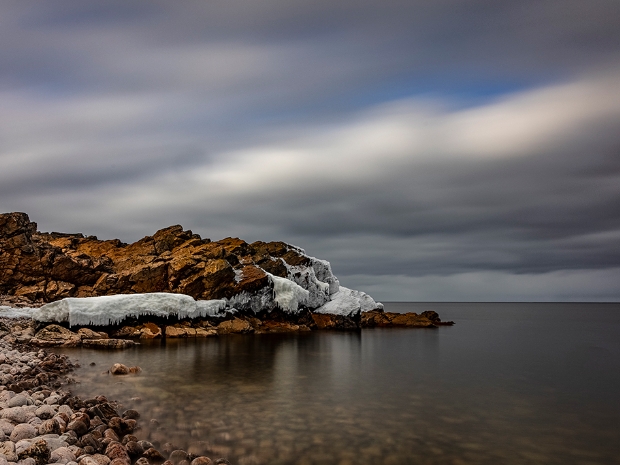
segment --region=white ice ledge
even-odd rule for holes
[[[212,317],[225,316],[227,304],[225,300],[204,300],[196,301],[189,295],[166,293],[149,293],[147,294],[123,294],[83,298],[68,298],[47,304],[38,309],[32,310],[32,319],[43,322],[65,322],[72,326],[102,326],[118,324],[129,317],[138,318],[145,315],[160,317],[194,318],[211,316]]]

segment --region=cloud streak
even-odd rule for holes
[[[472,2],[465,12],[459,2],[387,2],[380,8],[371,3],[321,2],[286,4],[274,0],[236,10],[235,2],[190,3],[172,8],[165,2],[99,5],[60,1],[35,8],[28,2],[9,2],[0,16],[0,59],[7,64],[0,72],[0,211],[27,211],[43,230],[75,230],[131,241],[168,224],[179,223],[209,237],[239,236],[252,241],[281,239],[304,246],[310,253],[329,259],[346,284],[371,290],[387,300],[419,300],[444,299],[503,300],[598,299],[620,299],[613,284],[620,262],[620,98],[616,89],[620,76],[620,33],[612,24],[617,2],[595,1],[584,12],[579,2]]]

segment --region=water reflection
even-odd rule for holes
[[[452,309],[442,309],[442,316],[456,320],[457,326],[435,330],[377,329],[354,332],[316,332],[293,335],[232,336],[203,340],[169,340],[164,344],[153,342],[125,352],[103,352],[84,349],[66,350],[83,363],[77,378],[85,380],[75,390],[88,397],[102,392],[143,413],[141,438],[175,445],[214,457],[225,456],[240,464],[276,464],[547,463],[616,463],[620,457],[615,441],[620,404],[616,394],[620,384],[619,311],[610,314],[607,307],[583,308],[581,320],[563,306],[555,310],[527,307],[480,306],[467,310],[455,305]],[[114,378],[102,372],[116,361],[143,367],[141,375]],[[160,420],[161,426],[150,426],[150,418]],[[562,319],[568,310],[571,318]]]

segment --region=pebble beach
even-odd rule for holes
[[[30,346],[26,341],[34,335],[34,323],[27,319],[0,319],[0,465],[34,465],[57,464],[82,465],[146,465],[153,464],[178,465],[192,465],[229,464],[228,459],[193,455],[170,444],[140,440],[134,433],[140,429],[140,413],[132,408],[124,410],[123,406],[103,394],[86,400],[71,394],[70,385],[75,382],[70,374],[77,365],[66,356]],[[111,372],[123,373],[130,369],[119,364]]]

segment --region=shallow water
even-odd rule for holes
[[[317,331],[303,334],[231,336],[201,340],[173,340],[140,346],[123,352],[70,349],[62,351],[81,361],[74,392],[88,397],[101,393],[141,412],[143,429],[136,433],[141,438],[168,443],[216,458],[224,455],[239,464],[519,464],[599,464],[620,463],[620,304],[458,304],[386,303],[386,311],[438,311],[444,320],[455,320],[456,326],[433,329],[369,329],[356,332]],[[115,362],[142,366],[143,372],[138,376],[113,377],[104,373]],[[149,419],[157,419],[162,426],[151,425]],[[141,402],[129,400],[140,396]]]

